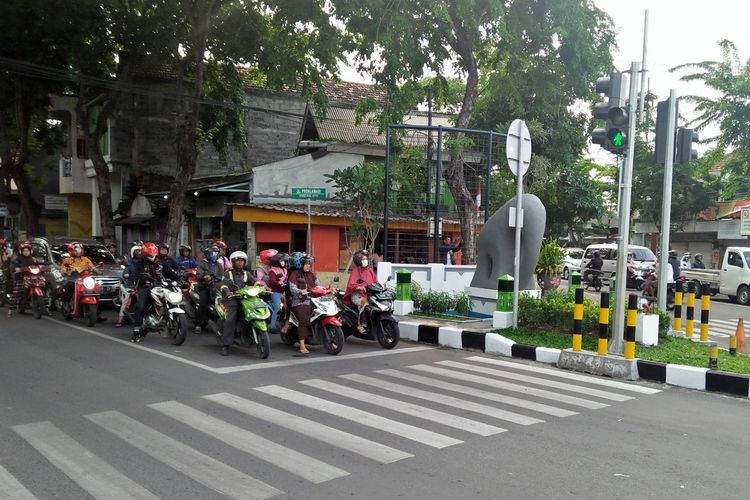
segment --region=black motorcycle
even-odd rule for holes
[[[603,285],[602,276],[603,272],[600,270],[590,269],[586,269],[584,275],[587,279],[584,280],[583,283],[585,289],[593,288],[596,292],[600,292]]]
[[[362,312],[364,319],[362,325],[359,324],[360,308],[355,304],[341,304],[343,329],[346,337],[352,336],[366,340],[377,341],[385,349],[391,349],[398,344],[400,337],[398,322],[393,315],[393,304],[394,294],[392,290],[388,289],[377,283],[373,283],[366,287],[365,291],[367,301]],[[358,284],[363,283],[362,279],[358,280]]]

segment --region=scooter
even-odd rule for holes
[[[652,304],[656,302],[658,297],[657,280],[655,270],[652,268],[647,275],[644,283],[642,297]],[[674,283],[668,283],[667,286],[666,309],[669,311],[674,310],[675,304],[675,292],[678,288],[684,291],[686,278],[680,275]]]
[[[171,336],[173,345],[182,345],[187,337],[188,323],[185,311],[180,307],[183,300],[182,290],[176,281],[164,279],[160,284],[154,284],[150,288],[151,303],[146,311],[141,328],[141,337],[149,331],[159,331],[166,330]]]
[[[237,290],[230,298],[235,297],[240,301],[242,316],[237,318],[236,325],[235,343],[245,347],[255,346],[260,359],[267,359],[270,353],[270,341],[266,321],[270,316],[270,309],[267,303],[261,299],[261,295],[268,291],[263,287],[258,285],[248,285]],[[217,297],[214,307],[219,318],[217,333],[217,343],[221,344],[221,340],[223,329],[223,324],[226,318],[226,310],[222,300]]]
[[[587,290],[590,288],[592,288],[597,292],[601,291],[603,284],[601,277],[603,273],[601,270],[590,269],[586,269],[584,275],[585,276],[589,276],[589,278],[583,281],[584,288]]]
[[[46,282],[44,275],[44,268],[38,265],[31,265],[26,267],[21,268],[22,282],[23,287],[18,306],[19,312],[23,312],[27,307],[30,308],[35,319],[40,319],[47,309],[45,292]]]
[[[376,340],[385,349],[391,349],[399,343],[400,333],[397,320],[393,316],[393,301],[394,295],[393,291],[377,283],[373,283],[365,288],[366,298],[363,310],[356,304],[341,304],[343,329],[346,337],[353,336],[366,340]],[[361,326],[359,322],[359,315],[364,313],[366,320]],[[360,278],[357,283],[364,283]]]
[[[75,279],[74,292],[71,301],[61,300],[61,312],[64,319],[69,321],[75,318],[85,317],[87,321],[87,326],[92,327],[96,324],[98,312],[100,286],[91,273],[87,271],[80,273]]]
[[[178,281],[183,294],[183,307],[188,317],[191,321],[195,321],[197,299],[194,303],[192,296],[194,290],[197,298],[196,278],[197,268],[191,268],[189,269],[182,269]]]
[[[315,287],[309,290],[313,307],[310,320],[312,333],[310,343],[311,345],[322,344],[327,353],[333,355],[340,353],[343,348],[344,338],[340,313],[336,298],[336,290],[322,287]],[[294,344],[298,339],[297,330],[299,322],[292,310],[289,316],[289,327],[286,333],[280,332],[281,341],[288,345]]]

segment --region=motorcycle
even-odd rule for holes
[[[642,297],[652,304],[656,302],[658,297],[657,278],[655,271],[653,268],[648,273],[644,282]],[[685,290],[686,277],[680,275],[675,282],[667,284],[666,309],[669,311],[674,310],[675,304],[675,293],[677,289]]]
[[[261,299],[261,295],[268,291],[263,287],[258,285],[248,285],[237,290],[232,297],[239,299],[242,316],[237,318],[236,325],[235,343],[245,347],[255,346],[260,359],[267,359],[270,353],[270,340],[266,320],[270,318],[270,309],[267,303]],[[226,318],[226,310],[222,300],[217,296],[214,307],[220,320],[217,325],[217,343],[221,344],[221,338],[223,330],[223,324]]]
[[[644,283],[645,279],[643,274],[641,271],[637,270],[631,266],[628,266],[627,270],[627,274],[626,289],[634,289],[639,291],[643,290]],[[616,273],[612,273],[610,279],[616,277]]]
[[[336,298],[336,290],[322,287],[315,287],[309,290],[313,307],[310,320],[312,334],[309,343],[313,345],[322,343],[325,350],[328,354],[335,355],[341,352],[343,348],[344,338],[340,317],[340,312]],[[289,315],[289,327],[286,332],[280,331],[281,341],[288,345],[294,344],[298,339],[297,330],[299,322],[293,311]]]
[[[602,271],[593,269],[586,269],[583,277],[589,277],[583,281],[584,288],[587,290],[590,288],[592,288],[597,292],[601,291],[603,284],[601,277],[603,273]]]
[[[141,329],[141,337],[150,331],[161,331],[165,329],[171,335],[173,345],[182,345],[187,337],[188,323],[185,311],[180,307],[183,301],[183,293],[178,283],[172,280],[164,279],[159,284],[155,284],[152,277],[143,277],[141,285],[150,288],[151,303],[145,313]]]
[[[20,272],[22,276],[22,290],[19,296],[18,311],[22,312],[28,307],[32,312],[35,319],[40,319],[47,309],[45,289],[46,287],[46,279],[44,276],[44,268],[38,265],[32,265],[30,266],[22,267]]]
[[[346,337],[353,336],[366,340],[376,340],[385,349],[391,349],[399,343],[400,333],[397,320],[393,316],[393,306],[394,292],[378,283],[372,283],[366,287],[365,292],[367,301],[362,312],[365,316],[366,320],[363,326],[359,324],[360,309],[357,304],[341,304],[343,329]],[[360,284],[364,281],[359,279],[356,283]]]
[[[183,306],[187,315],[190,320],[195,321],[196,312],[196,308],[198,301],[196,285],[196,268],[189,269],[183,269],[180,274],[178,281],[183,294]],[[194,291],[196,295],[196,299],[193,302],[192,295]]]
[[[74,292],[71,300],[61,300],[61,306],[60,310],[64,319],[69,321],[75,318],[85,317],[87,321],[87,326],[92,327],[97,323],[100,286],[93,276],[91,272],[86,271],[75,276]]]

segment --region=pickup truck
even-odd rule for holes
[[[750,247],[728,247],[725,252],[720,269],[682,269],[681,274],[686,278],[686,282],[694,282],[696,286],[696,297],[701,296],[700,292],[702,284],[708,284],[712,295],[718,293],[727,295],[731,301],[735,301],[743,305],[750,305]]]

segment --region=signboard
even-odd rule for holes
[[[511,124],[508,130],[506,141],[506,155],[511,172],[516,176],[523,177],[529,168],[532,150],[531,140],[529,131],[524,121],[516,118]]]
[[[55,210],[68,211],[68,200],[67,196],[53,195],[44,195],[44,206],[45,210]]]
[[[303,188],[299,187],[297,188],[292,188],[291,198],[296,199],[326,199],[326,188]]]
[[[740,236],[746,236],[750,235],[750,207],[744,207],[741,209]]]
[[[7,204],[3,203],[0,203],[0,217],[6,217],[9,215],[8,208]]]

